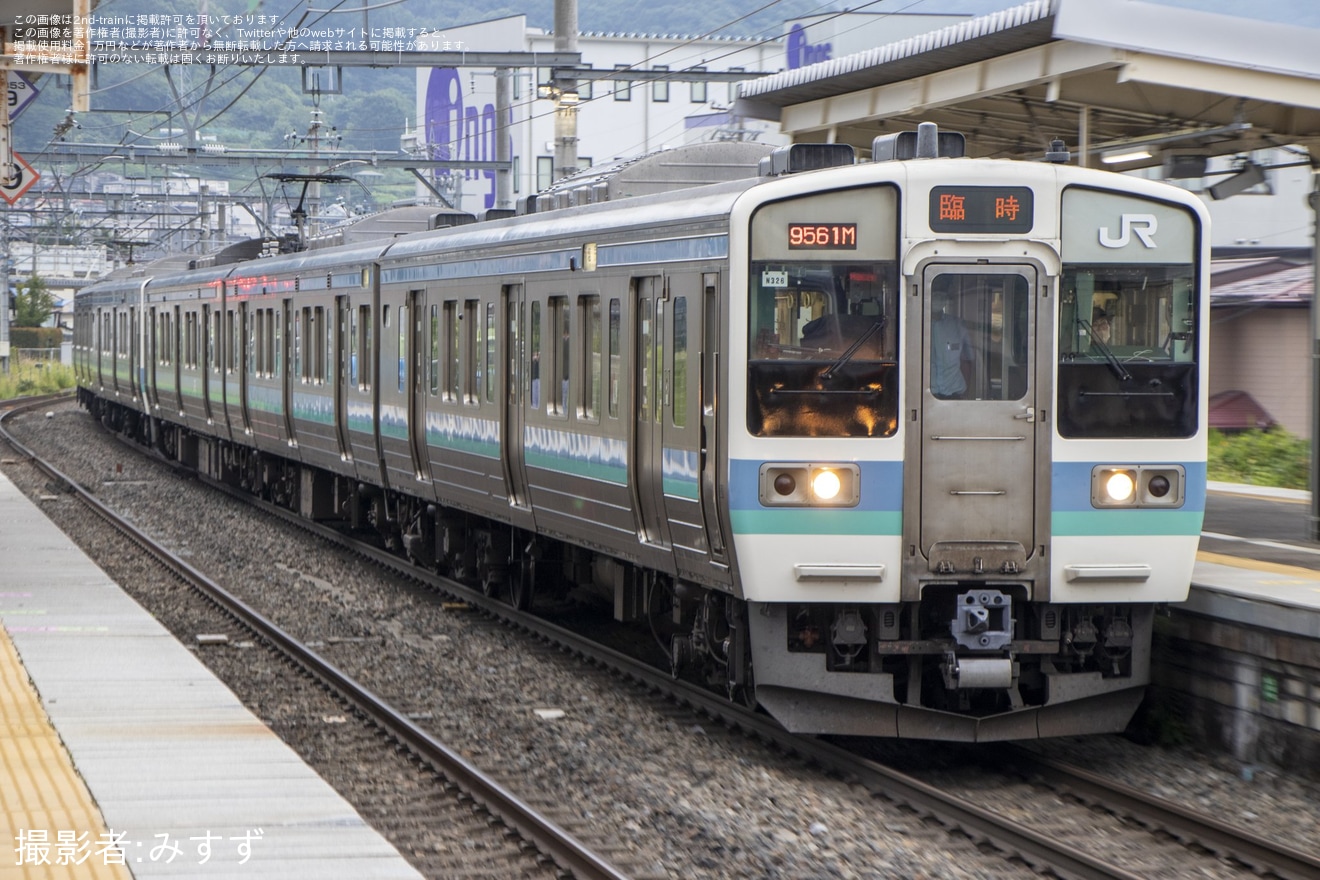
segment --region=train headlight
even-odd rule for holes
[[[1125,471],[1117,471],[1111,473],[1105,480],[1105,492],[1108,499],[1115,503],[1126,503],[1133,497],[1136,487],[1136,483],[1132,473]]]
[[[832,501],[838,497],[842,488],[842,482],[837,472],[829,469],[821,469],[812,475],[812,490],[815,497],[822,501]]]
[[[1091,506],[1098,508],[1180,508],[1184,502],[1186,481],[1184,467],[1179,465],[1140,465],[1136,466],[1100,466],[1093,468],[1091,479]]]
[[[860,498],[860,470],[857,465],[848,463],[766,463],[759,468],[759,501],[763,507],[852,507],[858,505]]]

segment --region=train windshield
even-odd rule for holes
[[[1058,428],[1064,437],[1185,437],[1195,434],[1197,421],[1196,316],[1195,278],[1192,265],[1065,265],[1060,291]]]
[[[1202,233],[1196,215],[1184,206],[1119,192],[1076,187],[1064,191],[1062,221],[1062,271],[1058,301],[1058,333],[1057,426],[1061,436],[1069,438],[1173,438],[1194,436],[1198,429],[1198,293],[1197,254]]]
[[[761,261],[752,263],[749,318],[748,431],[757,436],[879,437],[893,435],[897,426],[897,265],[892,262]]]

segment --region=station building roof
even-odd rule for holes
[[[1314,288],[1314,266],[1309,253],[1301,255],[1242,257],[1215,259],[1211,267],[1211,305],[1216,308],[1225,307],[1252,308],[1309,306]]]
[[[794,141],[838,141],[869,151],[872,138],[930,121],[967,134],[969,156],[1039,157],[1053,138],[1061,138],[1085,165],[1099,166],[1103,154],[1147,152],[1151,155],[1112,166],[1117,171],[1157,165],[1173,154],[1225,155],[1270,146],[1320,147],[1320,30],[1129,0],[1036,0],[847,56],[740,83],[738,109],[746,115],[777,120]]]

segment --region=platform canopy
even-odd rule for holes
[[[1135,158],[1105,166],[1120,170],[1156,165],[1180,157],[1225,155],[1272,146],[1299,145],[1316,155],[1320,132],[1320,30],[1128,0],[1037,0],[862,52],[740,83],[737,110],[748,116],[778,120],[794,141],[848,142],[866,154],[874,137],[929,122],[967,134],[969,156],[1041,157],[1052,139],[1060,137],[1079,162],[1095,167],[1124,153]]]

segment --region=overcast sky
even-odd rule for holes
[[[1320,3],[1312,0],[1203,0],[1144,0],[1161,4],[1249,18],[1254,18],[1320,28]],[[877,11],[921,13],[964,13],[979,15],[1021,4],[1012,0],[914,0],[889,0],[872,8]]]

